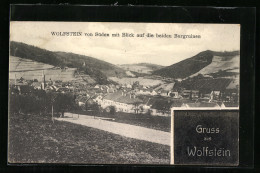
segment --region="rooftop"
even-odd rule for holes
[[[216,103],[211,103],[203,102],[200,102],[196,103],[186,103],[181,106],[182,107],[221,107]]]
[[[109,100],[115,101],[116,102],[129,104],[142,103],[142,100],[139,99],[134,97],[134,96],[128,93],[120,92],[114,92],[116,93],[111,93],[104,97],[104,99]]]

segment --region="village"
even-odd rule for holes
[[[238,107],[238,99],[239,97],[238,84],[235,80],[229,79],[220,79],[204,78],[200,79],[195,77],[184,81],[165,78],[157,76],[149,76],[150,79],[160,79],[164,81],[164,83],[153,86],[147,85],[141,85],[139,81],[132,82],[132,84],[115,84],[114,82],[110,84],[104,85],[89,83],[76,80],[68,81],[45,79],[46,78],[44,74],[42,74],[42,80],[32,79],[34,80],[27,80],[22,77],[9,80],[9,87],[12,91],[11,94],[17,93],[21,95],[29,94],[36,90],[41,90],[47,93],[60,93],[64,94],[68,93],[73,95],[75,99],[75,104],[84,111],[88,111],[85,105],[90,105],[97,104],[99,108],[104,112],[110,112],[112,108],[116,112],[122,112],[132,114],[144,114],[154,116],[170,116],[170,108],[175,107],[191,108],[194,107],[213,107],[217,108],[234,107]]]

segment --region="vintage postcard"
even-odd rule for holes
[[[42,163],[83,164],[161,164],[231,166],[239,165],[239,110],[240,66],[240,24],[143,23],[109,22],[54,22],[10,21],[9,87],[8,163]]]

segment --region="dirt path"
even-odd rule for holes
[[[126,124],[110,121],[105,120],[99,117],[94,118],[93,116],[81,115],[75,114],[69,113],[65,113],[65,118],[55,118],[55,120],[69,122],[86,126],[102,130],[127,137],[137,139],[151,142],[170,146],[170,136],[171,136],[169,132],[165,132],[157,130],[147,128],[133,125]]]

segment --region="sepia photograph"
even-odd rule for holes
[[[158,23],[97,22],[62,22],[10,21],[9,79],[8,136],[8,163],[12,164],[19,163],[102,164],[146,164],[167,165],[174,164],[173,157],[176,164],[204,164],[220,165],[224,163],[228,165],[237,165],[238,161],[240,80],[240,24]],[[193,110],[204,110],[203,114]]]

